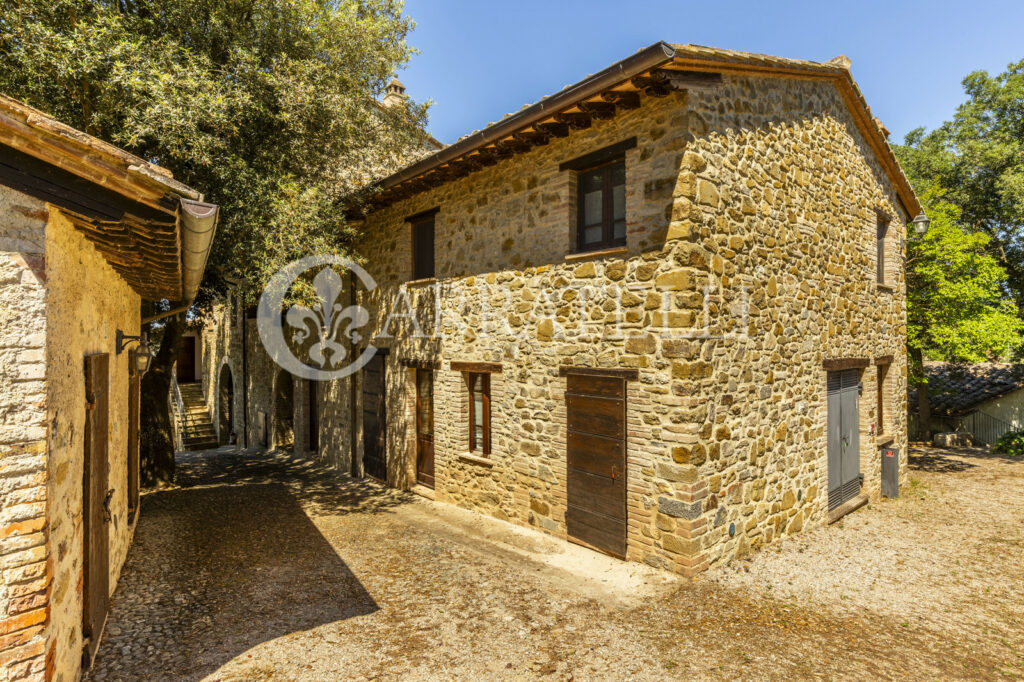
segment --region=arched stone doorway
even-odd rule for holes
[[[233,379],[231,371],[228,365],[224,364],[219,375],[217,404],[218,408],[218,423],[219,445],[226,445],[230,443],[233,430]]]
[[[293,377],[286,371],[282,370],[278,375],[275,385],[274,447],[279,448],[288,448],[294,445],[294,384]]]

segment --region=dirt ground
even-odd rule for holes
[[[342,478],[317,465],[283,456],[218,451],[180,456],[178,488],[145,495],[136,536],[116,592],[91,680],[590,679],[836,679],[903,678],[1018,679],[1024,672],[1024,462],[973,451],[931,450],[912,451],[910,481],[897,500],[875,503],[828,528],[820,528],[688,582],[641,565],[619,562],[537,533],[371,483]]]

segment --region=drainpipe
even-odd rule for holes
[[[194,300],[201,283],[216,229],[218,214],[218,205],[184,199],[180,199],[180,209],[182,249],[182,276],[184,301],[190,303]]]

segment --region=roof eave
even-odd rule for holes
[[[458,141],[381,180],[377,186],[382,192],[386,192],[510,136],[636,76],[670,63],[675,67],[696,71],[803,78],[831,81],[835,84],[855,122],[892,182],[908,219],[922,212],[923,208],[913,189],[899,165],[891,147],[871,115],[870,109],[852,76],[845,58],[822,63],[765,56],[692,45],[674,45],[664,42],[658,42],[615,64],[569,87]]]
[[[378,185],[383,189],[391,188],[479,148],[548,117],[554,112],[560,111],[575,103],[593,96],[624,80],[671,61],[675,50],[666,42],[658,42],[603,70],[496,123],[468,136],[409,166],[383,179]]]

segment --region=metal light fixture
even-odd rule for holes
[[[926,214],[922,212],[915,217],[911,222],[914,228],[914,231],[917,236],[924,236],[928,229],[930,221]]]
[[[125,335],[119,328],[116,333],[116,354],[120,355],[125,349],[130,342],[137,341],[139,345],[135,351],[134,358],[135,365],[133,369],[140,376],[144,375],[150,367],[152,361],[153,355],[148,342],[148,337],[145,331],[139,336],[135,336]]]

